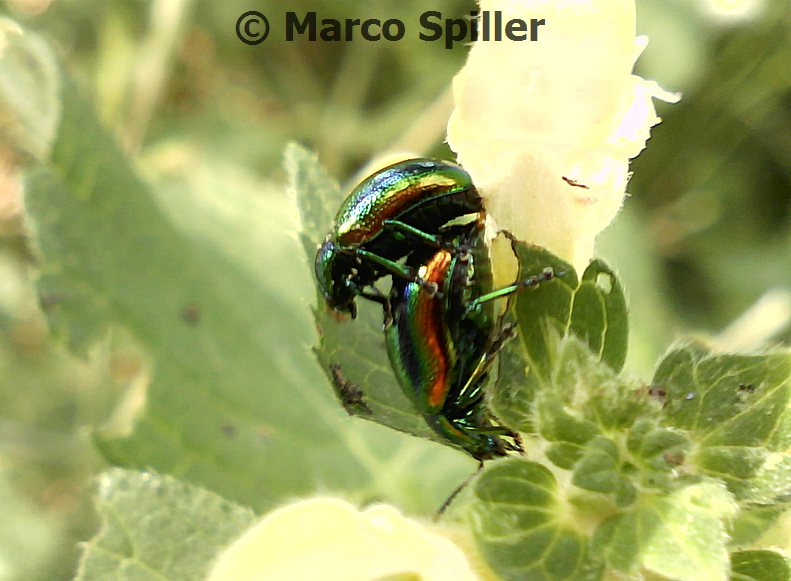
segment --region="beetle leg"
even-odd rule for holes
[[[504,426],[496,424],[491,424],[487,426],[482,425],[476,426],[464,425],[464,431],[469,434],[476,434],[510,438],[514,443],[503,440],[502,443],[507,450],[517,451],[523,454],[524,450],[521,437],[518,433]],[[498,421],[494,416],[490,416],[489,420]]]
[[[384,320],[383,325],[385,328],[390,326],[393,321],[393,317],[390,302],[376,287],[371,287],[373,291],[361,291],[357,294],[362,297],[382,305],[384,313]]]
[[[505,426],[495,425],[489,426],[465,426],[465,431],[472,433],[499,436],[513,437],[517,434]]]
[[[506,342],[515,336],[516,332],[516,323],[506,323],[500,325],[498,332],[494,335],[486,352],[487,358],[493,358],[503,347]]]
[[[473,300],[467,305],[466,312],[468,313],[476,311],[480,308],[482,304],[499,298],[513,294],[525,288],[530,288],[539,286],[542,282],[546,282],[554,279],[555,275],[552,268],[545,268],[541,274],[532,276],[520,281],[517,281],[509,286],[498,289],[480,296]]]
[[[434,516],[434,522],[437,522],[441,517],[448,507],[462,491],[473,479],[476,476],[480,473],[484,465],[483,461],[479,459],[479,464],[476,470],[465,479],[447,498],[438,509]]]
[[[443,247],[440,237],[435,235],[430,234],[403,222],[396,220],[385,220],[383,224],[383,228],[388,228],[399,231],[407,235],[418,239],[434,247],[439,248]]]
[[[384,268],[392,274],[418,284],[431,296],[443,297],[440,292],[437,283],[424,280],[416,275],[413,269],[400,263],[386,259],[378,255],[362,249],[356,249],[355,252],[358,258],[363,258]]]
[[[425,242],[429,246],[446,250],[455,255],[463,256],[469,253],[469,248],[451,241],[443,241],[442,236],[430,234],[398,220],[384,220],[384,227],[396,230]]]
[[[392,274],[411,281],[417,280],[413,269],[398,262],[384,258],[374,253],[359,248],[354,251],[357,258],[366,260],[382,267]]]
[[[515,324],[510,323],[502,325],[499,330],[491,339],[489,345],[465,384],[458,393],[454,401],[455,405],[461,408],[466,408],[474,405],[483,397],[482,384],[485,375],[489,372],[498,352],[502,349],[505,343],[515,335]]]
[[[483,397],[483,393],[482,384],[486,375],[491,367],[494,357],[485,356],[481,358],[478,364],[468,380],[453,400],[453,405],[461,409],[473,407],[478,404]]]

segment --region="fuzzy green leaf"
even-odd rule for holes
[[[603,261],[597,259],[591,262],[584,272],[574,299],[570,329],[571,333],[585,340],[595,354],[615,371],[621,371],[626,358],[628,337],[628,320],[626,303],[622,287],[614,273]],[[585,316],[586,312],[590,315],[590,320]]]
[[[635,497],[637,483],[650,488],[661,488],[669,486],[675,467],[684,461],[690,441],[679,431],[661,427],[657,423],[659,407],[645,390],[614,374],[611,368],[599,361],[577,337],[569,336],[561,341],[557,349],[556,369],[553,374],[553,389],[538,391],[533,409],[533,417],[539,435],[551,443],[546,450],[547,458],[561,468],[572,470],[573,485],[594,492],[614,494],[614,501],[620,506],[631,503]]]
[[[557,465],[563,468],[569,469],[579,460],[583,453],[585,444],[601,432],[593,423],[578,417],[566,410],[558,398],[549,393],[544,392],[537,395],[535,406],[535,416],[538,421],[539,431],[542,437],[552,443],[547,451],[547,457]]]
[[[676,426],[698,432],[701,437],[700,444],[707,446],[762,446],[773,450],[782,449],[791,444],[791,433],[788,429],[791,412],[791,354],[787,352],[758,355],[712,354],[695,344],[675,348],[662,359],[652,384],[662,386],[667,393],[666,418]]]
[[[600,567],[589,555],[587,537],[576,529],[573,522],[564,518],[558,485],[552,472],[540,464],[515,458],[498,462],[483,472],[473,485],[470,519],[479,548],[491,568],[504,580],[539,581],[598,579],[601,572]]]
[[[739,500],[755,502],[771,502],[773,498],[791,490],[791,454],[787,451],[791,441],[791,353],[779,352],[763,355],[712,354],[699,345],[692,344],[675,348],[666,355],[658,367],[652,384],[665,389],[667,402],[663,414],[669,424],[687,431],[696,444],[697,451],[692,459],[699,470],[706,474],[723,479]]]
[[[736,551],[731,557],[731,581],[789,581],[791,577],[791,559],[777,552],[769,550]]]
[[[552,352],[553,343],[556,338],[563,335],[569,325],[574,294],[578,286],[577,276],[572,266],[561,260],[542,248],[517,242],[514,247],[520,266],[519,278],[536,275],[546,268],[552,268],[557,275],[555,279],[518,294],[513,301],[519,329],[519,340],[532,373],[539,385],[546,385],[549,381],[553,367]]]
[[[219,551],[255,522],[255,516],[250,510],[229,502],[210,492],[154,473],[114,469],[101,476],[99,490],[98,511],[102,521],[101,529],[93,539],[84,546],[77,581],[135,580],[168,581],[201,579],[207,574],[209,566]]]
[[[642,568],[668,578],[690,581],[709,581],[726,578],[728,562],[724,521],[735,513],[736,506],[728,492],[721,485],[705,482],[684,487],[668,495],[643,495],[634,507],[604,523],[597,534],[596,544],[605,554],[609,565],[616,570],[632,575]]]
[[[559,343],[557,350],[556,361],[552,376],[552,389],[547,391],[551,396],[560,398],[569,408],[574,410],[583,418],[593,423],[602,431],[618,430],[632,425],[638,417],[652,412],[655,407],[643,391],[622,376],[618,376],[610,367],[599,361],[584,342],[572,335]]]
[[[541,435],[552,442],[563,442],[581,446],[598,434],[616,433],[623,428],[631,426],[640,415],[652,412],[653,404],[645,394],[625,380],[615,375],[610,368],[599,361],[588,349],[585,343],[573,336],[569,336],[558,343],[555,367],[552,374],[552,389],[541,390],[536,397],[534,412],[536,424]]]
[[[184,189],[155,190],[142,182],[69,82],[63,82],[63,116],[49,165],[30,173],[26,183],[26,207],[41,255],[40,293],[53,329],[76,350],[84,352],[114,324],[130,328],[151,357],[150,382],[142,415],[128,419],[135,426],[133,435],[111,428],[97,439],[103,452],[113,462],[179,474],[254,506],[267,506],[280,494],[294,494],[294,482],[309,482],[290,476],[295,457],[332,480],[338,469],[334,455],[344,448],[339,434],[333,431],[334,412],[318,387],[319,374],[301,364],[312,331],[301,301],[292,291],[302,283],[299,277],[287,278],[294,246],[284,225],[292,221],[285,206],[270,204],[244,193],[208,187],[195,204],[195,192]],[[361,472],[350,465],[348,474]],[[279,330],[290,329],[287,338]]]
[[[106,458],[116,464],[158,470],[211,489],[241,503],[264,510],[286,496],[315,491],[316,486],[351,491],[365,497],[389,497],[418,511],[432,512],[469,468],[462,456],[423,456],[420,445],[414,444],[409,456],[444,468],[429,475],[431,494],[424,493],[426,471],[416,467],[399,487],[394,487],[385,464],[392,463],[399,436],[374,426],[347,422],[335,402],[317,365],[311,365],[308,347],[316,337],[303,296],[311,294],[312,283],[298,256],[296,216],[280,191],[262,193],[261,182],[235,167],[209,167],[167,179],[157,189],[142,181],[69,81],[63,81],[63,115],[49,163],[30,171],[25,182],[26,210],[40,254],[41,275],[37,284],[51,327],[76,351],[85,353],[114,326],[122,326],[132,333],[150,362],[139,406],[123,413],[95,439]]]
[[[391,369],[384,342],[382,307],[361,299],[357,300],[358,314],[355,320],[335,313],[325,306],[323,297],[318,293],[314,314],[319,334],[319,345],[314,351],[340,402],[349,413],[413,435],[429,438],[435,438],[400,388]],[[292,144],[285,155],[291,191],[296,195],[302,218],[302,240],[308,264],[313,265],[317,248],[331,227],[335,215],[327,210],[338,207],[344,198],[337,184],[323,169],[314,155],[301,147]]]
[[[759,505],[749,506],[742,507],[736,518],[730,523],[729,531],[730,542],[732,546],[744,546],[757,542],[762,535],[775,524],[784,512],[788,510],[788,506],[776,505]]]
[[[578,337],[596,359],[605,362],[610,370],[619,371],[625,360],[628,335],[627,310],[622,288],[611,270],[599,260],[591,263],[580,280],[571,266],[541,248],[518,242],[513,245],[520,264],[520,278],[537,274],[547,267],[551,267],[557,275],[555,279],[520,293],[512,301],[518,327],[518,338],[507,345],[501,354],[497,385],[493,392],[493,406],[509,426],[531,433],[535,428],[529,410],[535,394],[539,389],[556,389],[554,373],[564,365],[557,362],[559,341],[566,336]]]
[[[335,215],[332,209],[345,198],[338,184],[325,170],[314,153],[292,142],[285,150],[284,161],[289,183],[289,194],[299,207],[301,222],[300,236],[309,264],[313,264],[316,251],[331,227]]]
[[[592,491],[606,493],[614,492],[622,481],[618,469],[620,459],[618,449],[614,442],[604,437],[598,437],[588,444],[580,459],[575,466],[572,483],[577,486]]]

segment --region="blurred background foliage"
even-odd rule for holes
[[[450,81],[465,60],[466,48],[414,41],[329,43],[282,42],[274,36],[257,48],[244,45],[233,34],[240,13],[257,7],[270,15],[317,10],[322,17],[395,17],[412,24],[428,8],[459,16],[475,8],[470,0],[356,2],[351,0],[278,2],[163,0],[5,0],[3,12],[43,37],[147,182],[161,193],[162,205],[178,227],[193,236],[239,237],[252,247],[233,247],[237,260],[258,265],[267,283],[257,300],[301,313],[278,318],[277,336],[306,346],[312,342],[307,309],[314,292],[300,251],[287,256],[278,244],[297,236],[282,166],[283,147],[293,139],[315,150],[330,172],[347,185],[370,158],[395,150],[452,158],[442,139],[451,106]],[[657,357],[680,333],[704,333],[724,348],[751,349],[789,340],[791,267],[791,6],[786,0],[638,0],[638,31],[652,39],[636,72],[684,95],[680,105],[657,104],[664,122],[654,130],[648,149],[635,161],[625,209],[601,239],[600,252],[620,274],[630,297],[632,337],[628,368],[647,379]],[[91,441],[91,430],[122,424],[145,376],[146,356],[134,337],[118,327],[73,355],[52,334],[35,289],[37,258],[26,231],[13,167],[6,160],[0,181],[0,506],[0,580],[70,579],[78,553],[76,542],[90,537],[98,524],[91,506],[91,477],[107,465]],[[255,198],[248,207],[271,213],[270,228],[289,228],[286,233],[210,231],[212,213],[233,212],[222,204],[245,196]],[[348,424],[318,370],[305,371],[330,412],[326,421]],[[404,455],[385,478],[422,466],[416,458],[435,458],[433,448]],[[361,499],[399,497],[380,481],[359,495]],[[191,202],[202,208],[204,223],[192,224],[182,215]],[[281,356],[275,347],[262,357],[261,377],[267,377],[267,362]],[[451,481],[469,467],[451,463]],[[379,441],[381,455],[389,454],[389,434]],[[409,486],[420,489],[420,474]],[[284,498],[282,493],[256,508]],[[311,420],[295,415],[293,423]]]

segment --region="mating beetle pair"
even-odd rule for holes
[[[500,315],[495,313],[493,300],[554,277],[551,270],[504,288],[487,292],[490,287],[488,249],[482,244],[480,234],[458,240],[460,253],[442,249],[432,253],[414,252],[405,262],[418,268],[419,277],[437,286],[438,292],[432,296],[417,282],[394,279],[390,297],[393,323],[385,329],[387,351],[398,382],[432,429],[448,443],[462,449],[479,461],[506,455],[508,451],[523,451],[518,434],[499,424],[488,409],[483,388],[496,354],[513,333],[513,326],[503,323]]]
[[[315,272],[320,289],[329,307],[356,316],[355,297],[360,296],[378,302],[387,308],[387,300],[372,284],[387,274],[406,279],[417,280],[414,272],[399,261],[417,247],[441,247],[444,239],[451,237],[466,227],[452,225],[452,220],[466,216],[483,219],[483,202],[468,173],[456,164],[424,158],[405,161],[387,167],[368,177],[355,188],[339,208],[332,230],[318,251],[315,262]]]
[[[513,330],[494,314],[493,300],[552,278],[551,270],[501,289],[492,290],[489,259],[483,235],[485,212],[482,200],[466,171],[453,163],[420,158],[395,164],[375,173],[358,185],[339,208],[333,230],[317,252],[315,266],[317,281],[329,308],[355,315],[355,297],[362,297],[383,304],[385,319],[385,340],[390,361],[400,386],[433,431],[449,444],[464,450],[479,461],[522,450],[518,434],[499,424],[487,407],[483,386],[496,354]],[[393,275],[390,296],[386,298],[374,283],[386,275]]]

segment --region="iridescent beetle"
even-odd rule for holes
[[[468,173],[458,165],[445,161],[421,158],[399,162],[387,167],[366,178],[349,195],[338,210],[332,230],[318,250],[315,261],[315,272],[319,287],[328,306],[338,311],[356,315],[355,297],[360,296],[382,304],[386,312],[390,308],[387,299],[373,284],[388,273],[405,281],[415,282],[431,291],[434,287],[419,280],[413,267],[400,261],[415,250],[427,248],[455,250],[448,241],[456,238],[461,231],[482,230],[484,215],[483,202]]]
[[[390,297],[393,322],[385,331],[387,351],[396,377],[402,389],[435,433],[448,444],[463,450],[479,461],[506,455],[510,451],[523,451],[518,434],[500,424],[487,407],[484,390],[486,379],[498,351],[513,332],[513,327],[503,323],[502,317],[495,314],[493,301],[555,277],[551,269],[503,288],[491,290],[488,253],[480,235],[457,242],[461,252],[453,253],[445,249],[416,252],[406,262],[417,269],[419,277],[438,286],[437,296],[427,294],[418,282],[394,279]]]
[[[547,267],[542,273],[491,291],[490,266],[486,247],[480,234],[473,233],[471,238],[459,242],[460,252],[452,253],[445,249],[412,254],[406,263],[415,266],[424,261],[418,268],[420,278],[438,285],[436,296],[426,293],[421,284],[394,278],[390,298],[393,321],[385,330],[387,351],[396,377],[402,389],[429,426],[444,442],[466,452],[479,461],[479,467],[447,497],[435,515],[436,520],[482,467],[485,460],[523,451],[520,435],[502,424],[489,409],[484,388],[488,374],[498,352],[513,333],[513,327],[495,313],[493,301],[555,278],[552,269]],[[482,267],[476,271],[475,260]]]
[[[484,460],[523,451],[519,434],[500,423],[488,407],[484,389],[488,374],[502,345],[513,333],[513,327],[495,314],[494,300],[554,278],[551,269],[494,291],[490,275],[491,267],[483,234],[484,205],[467,172],[453,163],[420,158],[392,165],[367,178],[352,192],[339,209],[333,228],[316,255],[315,270],[320,290],[330,308],[356,315],[355,297],[360,296],[382,304],[385,311],[385,336],[388,355],[399,385],[432,430],[443,441],[470,454],[482,464]],[[387,274],[393,275],[389,300],[373,284]],[[447,499],[440,513],[464,485]]]

